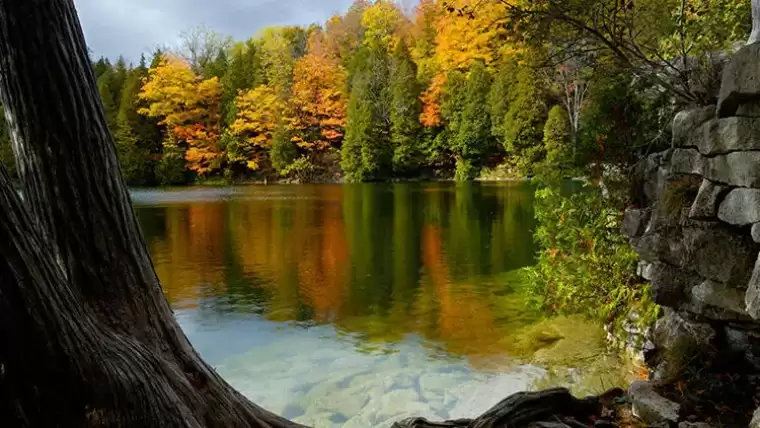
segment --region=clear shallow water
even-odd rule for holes
[[[505,183],[431,184],[303,185],[132,191],[133,199],[159,277],[181,325],[198,351],[235,387],[266,409],[308,425],[358,427],[389,426],[392,421],[409,416],[445,419],[476,416],[509,394],[522,390],[558,385],[570,386],[580,393],[597,392],[622,380],[621,361],[604,351],[600,329],[573,318],[545,320],[527,305],[518,270],[534,262],[532,190],[527,184]]]

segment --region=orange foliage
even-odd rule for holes
[[[160,124],[166,125],[169,132],[165,145],[186,143],[185,159],[188,168],[200,174],[205,174],[219,167],[219,160],[223,154],[218,145],[221,122],[220,109],[221,85],[216,77],[205,80],[195,75],[186,61],[173,55],[163,58],[159,65],[151,70],[139,94],[140,98],[148,102],[148,106],[139,110],[139,114],[160,119]]]
[[[319,150],[341,143],[345,130],[347,97],[345,93],[346,87],[347,73],[337,58],[324,48],[323,35],[315,32],[310,39],[309,53],[297,62],[294,71],[294,84],[292,90],[292,100],[293,128],[295,132],[294,141],[301,147],[315,150]]]
[[[448,5],[458,9],[471,7],[472,14],[465,13],[461,14],[448,11],[443,7],[442,2],[434,0],[422,0],[417,9],[412,29],[414,42],[412,50],[413,57],[418,65],[420,78],[424,81],[429,80],[429,86],[422,96],[423,110],[420,119],[423,126],[431,127],[441,125],[440,103],[447,72],[454,70],[468,70],[475,60],[480,60],[490,67],[499,59],[520,52],[520,46],[512,41],[504,27],[507,14],[506,5],[501,1],[449,0]]]
[[[432,82],[422,95],[421,98],[423,105],[422,111],[420,117],[420,121],[423,126],[430,127],[434,127],[441,124],[441,100],[443,93],[443,88],[446,82],[446,73],[440,73],[433,78]]]

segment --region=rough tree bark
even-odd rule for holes
[[[183,335],[163,295],[135,218],[106,123],[76,12],[71,0],[0,0],[0,93],[10,127],[22,185],[23,203],[3,170],[0,174],[0,389],[0,426],[139,426],[278,427],[298,425],[267,412],[246,400],[204,363]]]
[[[143,240],[120,171],[113,141],[107,128],[81,30],[72,0],[0,0],[0,95],[10,127],[21,180],[23,199],[16,192],[4,168],[0,165],[0,427],[300,427],[249,402],[215,373],[195,352],[177,324],[161,289]],[[411,427],[451,427],[550,426],[533,421],[560,421],[558,414],[586,417],[598,401],[574,400],[566,390],[511,396],[478,419],[435,423],[416,418],[399,425]]]

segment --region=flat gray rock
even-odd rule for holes
[[[708,161],[695,149],[690,149],[678,148],[673,151],[670,163],[670,171],[675,174],[692,174],[703,175]]]
[[[752,117],[731,117],[719,119],[712,119],[701,125],[698,130],[694,131],[690,139],[686,144],[697,148],[701,154],[710,156],[718,154],[726,154],[730,152],[760,150],[760,118]]]
[[[689,217],[697,219],[710,218],[717,217],[718,205],[722,197],[728,192],[729,188],[712,182],[711,180],[704,179],[700,187],[697,197],[694,202],[689,213]]]
[[[728,310],[734,312],[742,314],[746,313],[745,308],[746,306],[744,302],[745,291],[729,285],[716,282],[711,280],[707,280],[692,288],[692,294],[694,298],[705,304]]]
[[[755,223],[760,222],[760,189],[753,189],[741,188],[730,191],[721,203],[718,213],[718,218],[727,223],[738,226],[743,226]]]
[[[673,151],[670,164],[670,172],[674,174],[688,174],[701,175],[714,182],[740,187],[760,188],[760,168],[756,167],[760,164],[760,151],[735,152],[711,157],[702,156],[697,149],[680,148]]]
[[[674,148],[685,147],[692,145],[693,138],[697,130],[706,122],[716,117],[716,105],[710,105],[710,106],[695,108],[681,111],[676,114],[673,120],[672,131],[672,144]]]

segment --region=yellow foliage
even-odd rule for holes
[[[261,85],[256,88],[242,93],[236,98],[235,103],[237,110],[237,116],[230,128],[234,135],[245,137],[249,144],[261,147],[271,147],[273,134],[276,128],[278,116],[283,112],[283,103],[279,100],[275,89],[268,85]]]
[[[364,37],[365,43],[370,44],[374,44],[385,49],[390,52],[394,49],[396,45],[404,27],[408,25],[408,21],[395,4],[387,1],[378,1],[364,12],[361,23],[365,30]]]
[[[468,69],[475,60],[483,60],[488,67],[497,59],[497,55],[504,44],[503,36],[499,30],[507,17],[507,6],[499,1],[481,1],[460,0],[449,2],[452,6],[460,8],[470,6],[474,8],[473,14],[444,13],[437,22],[436,31],[436,47],[434,57],[437,64],[445,71],[456,69]]]
[[[157,67],[151,69],[138,97],[148,102],[148,106],[139,110],[139,114],[160,119],[160,124],[166,125],[169,134],[164,145],[180,145],[184,142],[187,146],[185,157],[188,168],[199,174],[205,174],[219,168],[217,160],[222,156],[218,143],[220,127],[220,101],[222,86],[216,77],[204,80],[194,74],[186,60],[173,56],[165,56]]]

